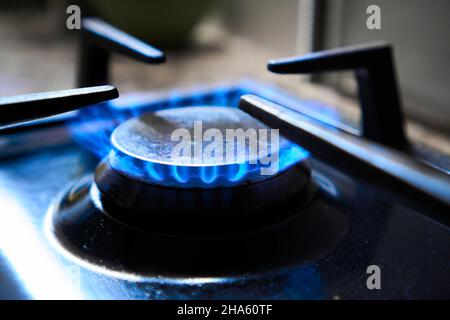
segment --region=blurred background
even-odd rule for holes
[[[450,61],[450,46],[448,38],[450,4],[449,0],[400,0],[392,1],[370,0],[192,0],[188,1],[162,0],[95,0],[75,1],[53,0],[0,0],[0,95],[4,96],[37,91],[69,88],[74,85],[77,61],[77,32],[66,29],[66,7],[71,4],[80,5],[83,16],[96,15],[167,52],[168,62],[160,66],[145,66],[120,56],[114,56],[113,79],[121,91],[158,90],[251,78],[270,82],[307,98],[327,103],[350,117],[358,118],[355,82],[351,73],[345,72],[317,77],[272,75],[266,69],[267,59],[307,53],[314,51],[379,40],[384,40],[393,43],[404,107],[408,120],[408,133],[414,137],[427,143],[429,130],[438,136],[439,148],[450,155],[450,116]],[[381,30],[368,30],[366,26],[367,6],[377,4],[381,9]]]

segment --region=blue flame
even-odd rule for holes
[[[197,187],[201,188],[224,187],[228,187],[238,185],[250,181],[259,181],[267,179],[267,176],[261,176],[261,169],[266,166],[259,164],[251,164],[246,162],[224,165],[195,166],[179,165],[172,165],[141,160],[130,156],[115,148],[109,153],[108,160],[112,167],[123,174],[142,181],[152,184],[175,187]],[[280,149],[278,164],[278,173],[282,172],[293,165],[309,157],[309,153],[305,150],[295,144],[289,142]]]
[[[164,180],[164,176],[159,172],[157,170],[155,167],[155,164],[151,162],[147,162],[149,163],[146,163],[146,171],[148,171],[148,173],[152,178],[153,180],[158,181],[162,181]]]
[[[180,107],[195,106],[224,106],[237,107],[240,97],[245,94],[255,92],[240,86],[219,86],[215,88],[200,88],[192,92],[188,90],[184,92],[176,90],[172,91],[165,96],[158,96],[152,93],[146,94],[139,93],[133,94],[129,94],[116,100],[105,103],[95,105],[83,109],[79,111],[79,116],[74,119],[70,124],[71,131],[76,141],[100,158],[105,157],[111,151],[110,141],[110,137],[115,128],[121,123],[128,119],[139,116],[143,113],[148,112]]]
[[[122,154],[117,150],[113,150],[110,141],[111,134],[118,125],[128,119],[139,116],[143,113],[173,108],[193,106],[218,106],[237,107],[241,96],[247,94],[255,94],[288,106],[295,106],[304,105],[306,102],[280,91],[276,88],[251,81],[243,81],[236,84],[211,87],[197,88],[193,90],[175,90],[165,95],[152,92],[129,94],[110,102],[96,105],[80,110],[79,115],[71,124],[71,130],[76,141],[100,158],[108,156],[112,165],[116,169],[147,181],[158,183],[163,182],[170,184],[205,185],[227,185],[248,179],[256,174],[256,170],[260,171],[262,166],[258,164],[241,163],[224,168],[220,167],[200,167],[172,166],[168,169],[155,163],[143,162]],[[281,172],[309,156],[308,151],[290,142],[287,147],[281,149],[279,157],[279,171]]]
[[[232,182],[236,182],[242,180],[245,176],[246,174],[251,172],[248,167],[246,163],[242,164],[240,164],[237,169],[238,170],[234,170],[235,171],[234,175],[233,173],[228,176],[229,180]],[[232,171],[234,171],[233,170],[229,170]]]
[[[218,167],[216,166],[209,166],[205,167],[201,167],[200,170],[200,176],[201,180],[207,184],[211,184],[212,183],[217,179],[218,175]]]

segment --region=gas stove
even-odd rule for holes
[[[269,70],[276,73],[311,73],[341,70],[355,70],[359,86],[362,115],[360,132],[322,113],[320,107],[270,85],[248,80],[163,93],[124,94],[116,101],[117,91],[107,84],[110,52],[118,52],[146,63],[161,63],[165,61],[164,53],[97,19],[85,19],[82,32],[78,86],[88,88],[1,100],[2,125],[10,125],[1,130],[0,191],[2,219],[0,226],[0,297],[8,299],[382,299],[450,298],[449,262],[450,234],[449,229],[450,181],[443,156],[433,163],[408,140],[403,131],[403,122],[390,46],[382,43],[346,48],[269,62]],[[202,130],[224,134],[228,129],[262,132],[278,129],[281,135],[275,149],[273,139],[267,148],[276,150],[278,171],[271,175],[263,175],[262,155],[249,147],[240,151],[255,161],[242,162],[218,153],[189,162],[171,156],[175,145],[170,134],[179,127],[194,135],[198,121],[202,123]],[[77,109],[84,108],[41,120],[35,119]],[[378,270],[378,279],[372,283],[372,270]]]

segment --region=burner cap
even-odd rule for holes
[[[226,107],[188,107],[169,109],[145,114],[122,123],[113,133],[111,139],[113,148],[109,156],[109,162],[113,169],[130,178],[138,180],[146,183],[169,187],[194,188],[206,188],[231,187],[266,180],[272,176],[261,174],[261,158],[258,153],[258,144],[249,143],[250,139],[263,138],[268,152],[263,153],[278,162],[276,171],[279,172],[307,157],[307,152],[298,146],[281,137],[275,141],[279,144],[279,151],[272,152],[272,132],[267,126],[238,109]],[[174,158],[172,154],[182,139],[188,139],[189,148],[185,148],[184,152],[189,151],[187,155],[181,152]],[[247,134],[241,142],[234,136],[229,136],[240,129]],[[211,143],[216,143],[222,147],[211,153]],[[177,129],[182,129],[184,136],[174,135]],[[246,147],[242,150],[237,150],[239,144]],[[222,137],[221,141],[216,141],[217,134]],[[208,134],[215,135],[207,138]]]

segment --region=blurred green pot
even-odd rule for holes
[[[173,47],[185,45],[189,35],[193,28],[200,20],[208,10],[211,0],[189,0],[187,1],[175,0],[87,0],[89,7],[98,15],[115,26],[131,34],[156,46],[164,47]]]

